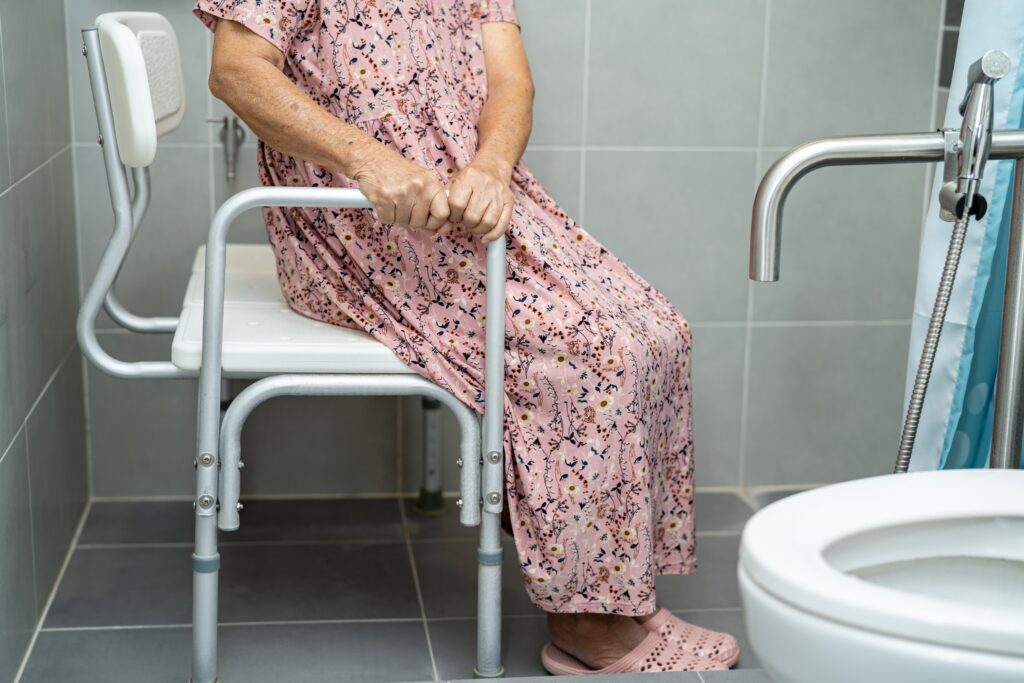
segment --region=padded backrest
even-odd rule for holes
[[[163,15],[149,12],[114,12],[100,15],[96,21],[120,159],[127,167],[145,167],[150,165],[155,157],[158,139],[176,129],[182,122],[185,110],[184,82],[177,40],[172,26]]]

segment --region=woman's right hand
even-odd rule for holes
[[[363,162],[351,177],[358,183],[360,189],[372,203],[381,222],[434,233],[448,224],[450,212],[445,188],[433,172],[410,161],[397,152],[380,145]]]

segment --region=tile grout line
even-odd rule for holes
[[[590,65],[592,30],[592,0],[585,0],[584,7],[583,48],[583,66],[581,96],[582,103],[580,119],[579,174],[578,199],[578,225],[584,226],[586,222],[585,206],[586,200],[587,150],[587,130],[589,123],[589,116],[588,111],[590,96]]]
[[[43,625],[64,577],[77,546],[81,534],[92,507],[92,503],[90,499],[85,505],[80,517],[71,543],[47,600],[46,604],[35,627],[32,638],[14,678],[13,683],[19,683],[26,668]]]
[[[424,602],[408,526],[408,522],[403,502],[400,497],[396,502],[399,510],[404,539],[411,570],[421,616],[422,623],[432,670],[434,681],[439,681],[439,676],[427,619]]]
[[[410,624],[423,621],[421,617],[393,618],[359,618],[308,620],[282,620],[258,621],[218,622],[218,628],[250,628],[284,626],[319,626],[342,625],[383,624]],[[192,623],[172,623],[166,624],[95,625],[91,626],[71,626],[39,628],[40,633],[60,633],[118,631],[172,630],[188,629],[192,628]],[[742,607],[731,607],[693,608],[695,609],[678,608],[670,610],[678,614],[719,614],[743,611]],[[473,622],[478,618],[474,615],[427,618],[428,622],[442,623]],[[543,613],[521,613],[504,615],[502,619],[515,620],[538,620],[546,618]]]
[[[11,449],[19,434],[23,428],[26,432],[26,440],[27,438],[27,425],[29,419],[44,396],[67,361],[71,356],[76,347],[76,342],[73,342],[68,350],[58,363],[56,368],[51,374],[30,407],[27,411],[18,428],[14,433],[10,442],[0,454],[0,462],[2,462]]]
[[[748,440],[752,352],[755,287],[753,282],[748,282],[748,288],[744,345],[743,376],[741,387],[739,445],[737,468],[737,485],[742,486],[744,482]],[[755,161],[755,191],[759,182],[764,153],[763,148],[765,132],[767,103],[768,65],[770,50],[770,31],[772,8],[771,0],[765,0],[765,6],[760,84],[760,91]]]
[[[329,546],[380,546],[406,544],[411,548],[431,544],[472,544],[478,542],[472,537],[442,536],[425,538],[353,538],[249,541],[220,541],[219,546],[225,548],[260,548],[308,546],[316,547]],[[166,542],[124,542],[102,543],[79,543],[77,549],[83,551],[137,550],[180,549],[193,547],[194,543],[190,541],[168,541]],[[697,538],[725,538],[737,536],[741,533],[741,529],[714,529],[696,531]],[[737,498],[743,498],[737,493]],[[744,500],[744,505],[750,505]]]
[[[15,188],[42,170],[46,168],[49,164],[71,148],[71,144],[68,143],[37,166],[16,181],[0,193],[1,198],[12,192]]]

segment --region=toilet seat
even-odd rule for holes
[[[804,492],[777,502],[756,514],[743,531],[740,554],[740,573],[769,594],[795,608],[844,624],[913,640],[1024,657],[1024,614],[1008,605],[982,605],[889,588],[860,578],[844,570],[893,561],[967,555],[1024,562],[1024,471],[960,470],[892,475],[860,480]],[[988,532],[979,534],[978,527],[987,524]],[[997,534],[991,530],[992,523],[1002,527]]]

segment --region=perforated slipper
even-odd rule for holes
[[[724,670],[729,667],[710,659],[698,657],[688,652],[677,644],[665,641],[658,632],[650,632],[638,646],[619,660],[601,669],[592,669],[550,642],[542,649],[541,658],[545,670],[554,675],[578,675],[656,672],[699,671]]]
[[[674,615],[667,609],[661,607],[653,617],[642,624],[650,633],[657,633],[667,641],[675,643],[696,657],[709,659],[722,663],[728,668],[733,666],[739,660],[740,650],[736,639],[731,635],[706,629],[685,621]]]

